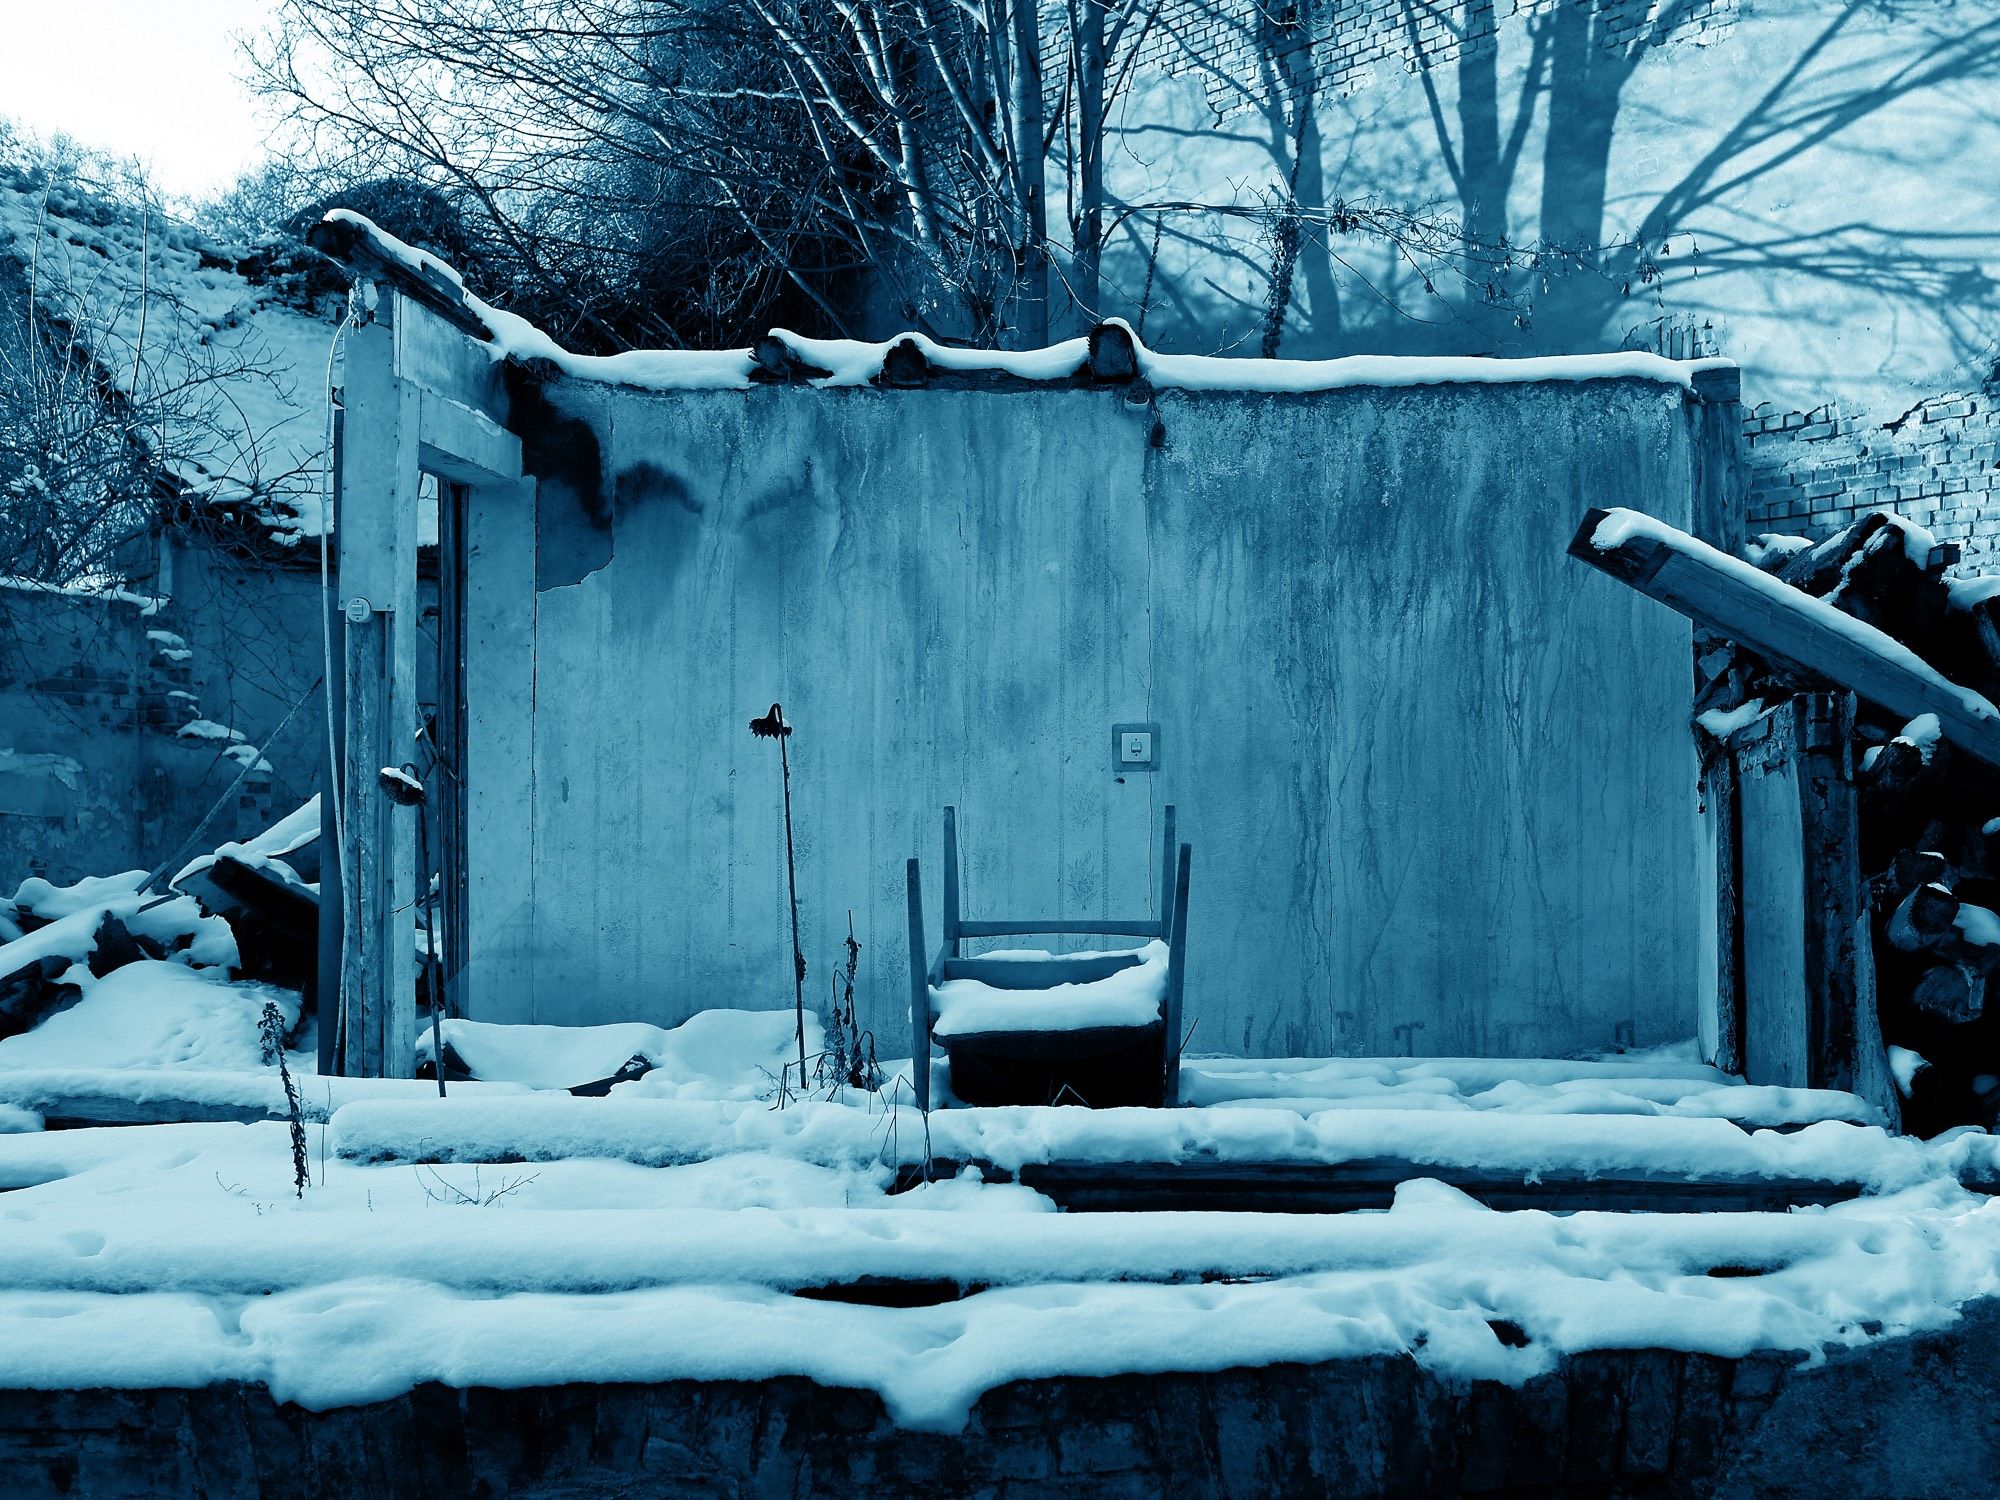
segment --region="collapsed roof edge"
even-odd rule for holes
[[[308,243],[359,278],[383,281],[488,347],[494,359],[540,364],[577,378],[653,391],[743,389],[774,382],[823,388],[921,385],[928,373],[995,376],[1021,382],[1115,384],[1140,380],[1158,389],[1299,395],[1346,388],[1632,380],[1668,385],[1703,399],[1733,401],[1740,398],[1740,367],[1719,356],[1684,361],[1637,351],[1519,357],[1354,354],[1315,361],[1165,353],[1150,349],[1123,319],[1106,319],[1085,335],[1033,350],[966,349],[912,331],[881,342],[813,338],[774,328],[751,350],[633,350],[607,356],[574,353],[524,318],[491,306],[469,291],[457,270],[435,255],[404,243],[359,213],[335,208],[308,231]]]

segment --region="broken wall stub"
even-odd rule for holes
[[[1673,385],[1635,380],[1349,388],[1312,394],[1028,388],[637,391],[576,380],[516,381],[511,414],[534,490],[473,496],[465,575],[470,1014],[495,1021],[677,1021],[705,1007],[791,1004],[778,758],[744,726],[775,699],[788,715],[808,1000],[823,1000],[851,913],[862,956],[861,1015],[891,1052],[907,1000],[903,860],[933,851],[940,806],[954,803],[967,834],[966,905],[994,915],[1115,916],[1155,910],[1160,810],[1171,801],[1194,851],[1187,1006],[1194,1052],[1554,1055],[1689,1036],[1714,986],[1714,883],[1691,734],[1688,626],[1564,557],[1576,516],[1608,496],[1679,525],[1714,531],[1714,434],[1735,427]],[[1120,775],[1106,753],[1113,723],[1158,722],[1158,770]]]

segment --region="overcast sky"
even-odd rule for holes
[[[258,31],[271,7],[271,0],[0,0],[0,112],[42,135],[63,132],[90,146],[139,159],[152,169],[157,187],[170,194],[199,196],[225,186],[260,158],[263,130],[250,97],[236,76],[244,69],[234,35]]]

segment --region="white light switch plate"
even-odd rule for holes
[[[1157,770],[1159,726],[1155,723],[1124,723],[1112,725],[1114,770],[1121,772]]]

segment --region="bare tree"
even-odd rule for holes
[[[914,325],[980,342],[1045,342],[1054,305],[1096,316],[1106,210],[1103,141],[1108,106],[1125,77],[1130,38],[1155,16],[1160,0],[1069,0],[1061,12],[1027,0],[308,0],[282,0],[275,27],[255,54],[266,87],[285,100],[299,137],[332,154],[450,185],[475,209],[520,298],[565,309],[568,329],[587,343],[678,342],[732,321],[739,336],[758,314],[787,300],[843,331],[862,277]],[[655,324],[611,310],[600,269],[696,237],[711,260],[706,294],[720,316]],[[1047,167],[1053,158],[1065,169],[1067,214],[1051,215]],[[686,282],[704,281],[695,255],[668,258]],[[636,298],[662,291],[657,282],[625,288]]]

